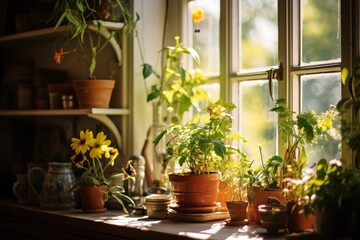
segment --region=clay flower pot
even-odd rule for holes
[[[109,108],[109,104],[111,99],[112,92],[115,85],[115,80],[74,80],[72,83],[75,91],[78,102],[79,108]]]
[[[209,207],[211,208],[216,207],[218,194],[219,190],[220,174],[218,173],[202,174],[174,174],[173,173],[169,174],[169,181],[170,179],[174,199],[178,207],[180,207],[183,209],[198,208],[202,208],[206,211],[209,211]],[[198,212],[201,210],[195,210]]]
[[[103,194],[99,189],[98,187],[92,186],[81,186],[80,189],[80,195],[82,207],[83,212],[88,213],[102,213],[106,211],[106,210],[103,199]],[[104,191],[106,191],[108,187],[106,186],[101,186],[100,189]]]
[[[226,201],[226,205],[229,212],[230,217],[232,221],[244,221],[246,217],[246,212],[248,204],[248,202],[239,200],[240,201],[228,201],[230,200]]]

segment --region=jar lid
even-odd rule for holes
[[[170,201],[170,196],[165,194],[152,194],[150,195],[145,197],[145,200],[148,202],[161,202]]]

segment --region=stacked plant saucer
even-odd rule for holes
[[[168,218],[168,213],[169,205],[171,201],[171,197],[169,195],[163,194],[152,194],[144,198],[145,199],[147,212],[147,214],[149,218],[162,219]]]
[[[169,217],[174,220],[186,221],[195,222],[200,222],[218,220],[229,218],[229,214],[228,212],[220,211],[221,205],[218,201],[215,205],[209,206],[180,206],[175,203],[170,204],[169,207]]]

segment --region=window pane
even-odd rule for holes
[[[240,119],[239,120],[239,133],[250,141],[247,143],[243,144],[242,148],[249,156],[251,160],[254,160],[254,164],[256,165],[260,164],[260,159],[259,144],[263,150],[264,161],[273,155],[276,154],[277,150],[276,146],[277,132],[276,123],[277,119],[275,114],[268,111],[274,106],[274,102],[271,99],[269,93],[269,87],[268,80],[258,80],[252,81],[241,82],[239,85],[239,104],[238,102]],[[273,80],[274,86],[274,99],[277,95],[277,82]]]
[[[341,79],[340,73],[331,73],[329,74],[306,75],[301,77],[301,100],[302,112],[313,110],[319,114],[328,111],[331,105],[334,107],[341,97]],[[327,140],[319,140],[318,143],[310,147],[307,145],[307,151],[310,166],[322,158],[329,160],[340,157],[340,135],[336,131],[332,131]]]
[[[193,41],[193,48],[199,53],[201,60],[201,64],[200,68],[206,76],[218,76],[220,71],[220,59],[219,46],[220,36],[219,32],[220,14],[220,0],[198,0],[194,1],[190,1],[188,5],[189,14],[191,15],[194,10],[201,9],[204,11],[204,20],[197,23],[192,24],[193,30],[190,26],[190,31],[192,31]],[[196,28],[200,30],[200,32],[195,32]]]
[[[278,40],[277,7],[277,0],[242,0],[239,5],[240,26],[239,30],[241,42],[239,49],[239,70],[242,72],[252,70],[258,70],[267,69],[278,64]]]
[[[340,61],[340,54],[341,50],[340,45],[341,44],[340,37],[340,0],[302,0],[301,10],[302,22],[302,30],[301,43],[302,47],[301,60],[302,64],[306,64],[327,61],[333,61],[335,60]]]

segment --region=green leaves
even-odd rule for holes
[[[144,63],[142,66],[142,73],[145,83],[145,88],[149,78],[153,83],[154,79],[150,79],[151,74],[155,76],[156,83],[151,86],[150,90],[146,89],[148,91],[147,96],[147,101],[160,100],[167,111],[164,118],[167,122],[169,116],[171,116],[171,122],[175,123],[179,123],[184,113],[190,109],[191,107],[198,108],[200,102],[208,101],[208,96],[207,92],[201,89],[201,86],[206,80],[199,69],[187,69],[182,65],[182,61],[186,55],[190,55],[191,59],[197,64],[200,64],[200,58],[197,52],[191,48],[183,47],[178,36],[175,39],[175,46],[167,46],[162,49],[161,52],[164,64],[161,67],[159,73],[148,63]]]
[[[145,79],[149,77],[153,72],[153,69],[151,65],[146,63],[144,63],[143,66],[143,72],[142,70],[143,78]]]

